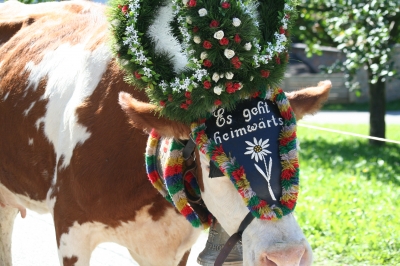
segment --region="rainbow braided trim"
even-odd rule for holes
[[[150,134],[147,143],[145,159],[146,159],[146,169],[148,177],[151,183],[159,192],[164,198],[174,205],[183,216],[191,223],[193,227],[203,227],[204,230],[209,227],[211,219],[206,223],[202,223],[198,216],[188,202],[184,189],[183,169],[184,161],[182,155],[183,145],[173,140],[172,139],[169,151],[169,156],[166,162],[166,166],[163,170],[165,180],[163,181],[157,171],[157,163],[156,152],[159,140],[162,137],[153,129]],[[192,183],[194,182],[192,176],[186,176],[187,182]],[[198,190],[197,183],[192,190]]]
[[[218,145],[211,139],[209,139],[205,133],[205,120],[202,120],[198,123],[192,123],[191,127],[193,137],[200,151],[216,164],[225,176],[229,177],[242,198],[245,204],[253,215],[257,218],[267,220],[277,220],[290,213],[294,210],[298,196],[299,186],[299,167],[296,143],[296,121],[295,116],[289,102],[282,89],[276,88],[270,91],[269,89],[266,99],[276,103],[281,114],[284,120],[284,124],[279,139],[279,148],[282,168],[281,177],[282,195],[280,199],[280,206],[269,206],[267,202],[259,198],[251,188],[249,182],[246,177],[245,169],[233,158],[229,158],[223,150],[222,145]]]

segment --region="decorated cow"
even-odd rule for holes
[[[299,179],[296,146],[296,120],[309,113],[315,113],[328,96],[331,82],[321,82],[318,86],[287,94],[278,88],[287,60],[287,30],[294,14],[292,1],[265,1],[281,3],[274,6],[272,32],[267,31],[265,16],[268,9],[264,4],[248,5],[238,1],[144,1],[114,2],[106,13],[106,6],[84,1],[25,5],[12,0],[0,5],[0,265],[12,265],[11,237],[14,220],[18,212],[25,218],[27,208],[40,213],[49,212],[53,215],[60,265],[89,265],[91,252],[101,242],[114,242],[127,247],[133,258],[141,265],[185,265],[188,253],[201,231],[217,221],[230,237],[243,242],[243,265],[311,265],[312,252],[292,213],[297,200]]]

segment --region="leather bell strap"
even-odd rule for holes
[[[243,220],[240,225],[238,231],[231,236],[221,250],[215,261],[214,266],[222,266],[225,260],[237,242],[241,240],[242,239],[242,235],[247,226],[249,225],[254,218],[250,211]]]
[[[196,144],[191,137],[190,137],[185,146],[182,152],[182,153],[184,160],[188,160],[192,155],[196,146]]]

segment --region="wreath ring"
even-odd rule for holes
[[[208,116],[212,110],[220,106],[231,111],[237,102],[245,98],[265,93],[271,87],[276,87],[282,79],[288,58],[287,48],[289,43],[287,36],[295,13],[295,0],[271,0],[254,3],[229,0],[172,0],[172,4],[167,0],[152,1],[148,0],[112,0],[109,15],[113,40],[113,50],[125,72],[128,83],[145,89],[151,101],[160,107],[160,113],[168,118],[189,124],[194,121]],[[173,20],[168,22],[170,31],[179,44],[188,59],[186,66],[177,73],[173,71],[174,65],[172,58],[176,55],[166,52],[156,51],[156,40],[147,33],[159,14],[153,11],[165,6],[173,10]]]

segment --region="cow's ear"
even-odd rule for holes
[[[322,81],[315,87],[311,87],[292,92],[286,93],[287,98],[289,99],[291,106],[296,116],[296,119],[299,120],[306,114],[313,114],[317,112],[321,107],[324,102],[328,99],[329,93],[332,86],[330,80]]]
[[[119,92],[119,103],[128,116],[131,124],[135,127],[143,130],[149,133],[153,128],[161,135],[167,137],[174,137],[180,139],[189,139],[190,130],[189,126],[176,121],[172,121],[160,116],[155,105],[138,101],[129,94],[125,92]]]

